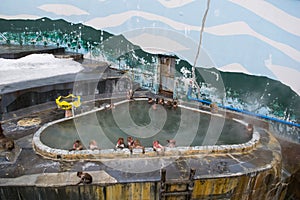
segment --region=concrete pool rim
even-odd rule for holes
[[[71,120],[75,118],[99,111],[104,110],[106,106],[101,106],[100,108],[94,109],[90,111],[82,113],[72,117],[64,118],[49,122],[43,125],[34,135],[32,141],[33,148],[37,154],[47,158],[61,160],[91,160],[112,159],[131,158],[136,157],[145,158],[149,157],[166,156],[187,156],[201,154],[211,154],[234,153],[243,153],[251,151],[259,143],[260,139],[260,135],[257,131],[253,131],[252,137],[249,141],[240,144],[222,145],[191,146],[180,146],[173,148],[167,148],[162,152],[157,152],[153,151],[152,147],[145,147],[145,152],[143,155],[141,149],[134,149],[132,153],[126,148],[122,150],[107,149],[93,150],[87,149],[76,151],[72,151],[53,148],[48,147],[40,140],[40,136],[45,129],[50,126],[54,124],[68,120]],[[207,111],[199,109],[193,108],[183,105],[179,105],[179,107],[186,109],[211,115],[226,118],[222,114],[214,113]],[[246,126],[248,123],[238,119],[234,118],[229,118]],[[117,105],[128,102],[131,100],[122,100],[113,104]],[[138,98],[137,100],[147,100],[147,98]]]

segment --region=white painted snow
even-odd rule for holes
[[[207,27],[205,28],[205,32],[216,35],[221,36],[245,35],[249,35],[254,37],[272,46],[285,54],[296,61],[300,62],[300,52],[296,49],[288,45],[270,39],[256,32],[246,23],[242,21],[238,22],[234,22],[215,26],[211,27]]]
[[[127,37],[128,40],[133,43],[137,45],[142,47],[147,52],[156,54],[159,53],[173,53],[175,52],[189,50],[189,49],[177,42],[164,36],[155,35],[147,33],[143,33],[138,35],[134,37]]]
[[[104,29],[106,28],[119,26],[125,23],[125,22],[133,17],[141,17],[147,20],[158,21],[162,22],[168,25],[177,30],[179,30],[183,31],[187,29],[189,30],[200,31],[200,26],[195,26],[189,25],[185,23],[178,22],[169,18],[151,13],[142,11],[132,10],[131,11],[127,11],[122,13],[114,14],[103,17],[97,17],[85,22],[84,24],[90,26],[91,26],[97,29]]]
[[[238,63],[230,63],[232,64],[225,65],[221,67],[218,68],[218,70],[225,72],[236,72],[248,74],[251,74],[245,67]]]
[[[243,7],[251,11],[257,15],[270,22],[282,29],[286,31],[295,35],[300,36],[300,19],[289,14],[278,8],[270,3],[266,1],[258,0],[230,0],[231,2]]]
[[[280,81],[286,85],[290,86],[293,91],[295,91],[300,97],[300,71],[284,66],[278,65],[274,65],[272,62],[272,57],[271,55],[268,57],[270,58],[265,60],[265,65],[269,70],[273,72],[273,73],[277,78]]]
[[[38,7],[38,8],[44,11],[53,13],[57,15],[71,16],[74,15],[89,15],[89,13],[79,8],[72,5],[64,4],[44,4]]]
[[[33,80],[45,78],[52,77],[59,75],[70,74],[76,73],[82,70],[83,68],[81,64],[71,59],[60,59],[56,58],[51,54],[32,54],[25,57],[18,59],[6,59],[0,58],[0,85],[9,84],[18,82],[23,81]]]
[[[181,7],[194,1],[195,0],[156,0],[159,2],[165,7],[168,8],[172,8]]]
[[[26,14],[10,15],[6,15],[0,14],[0,18],[5,19],[11,20],[18,19],[28,19],[33,20],[41,18],[41,16]]]

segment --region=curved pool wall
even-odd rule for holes
[[[155,152],[151,147],[145,147],[145,151],[144,155],[140,149],[134,149],[132,153],[126,148],[122,150],[107,149],[93,150],[85,149],[87,150],[73,151],[65,150],[56,148],[52,148],[44,144],[41,140],[41,134],[43,134],[44,130],[53,125],[70,120],[75,120],[80,117],[106,109],[105,106],[99,108],[85,113],[79,114],[74,117],[61,119],[48,123],[43,126],[34,134],[33,139],[33,147],[37,153],[45,157],[53,159],[73,160],[82,159],[91,160],[108,159],[119,158],[142,157],[170,156],[183,156],[199,154],[220,153],[248,152],[252,150],[259,142],[260,138],[260,134],[256,131],[254,131],[250,140],[244,143],[239,144],[221,145],[190,146],[180,146],[173,148],[165,148],[165,151],[160,153]],[[189,106],[179,105],[179,107],[183,109],[187,109],[191,111],[203,113],[208,114],[212,116],[218,117],[225,118],[223,114],[217,114],[195,108],[187,107]],[[248,124],[241,120],[233,118],[229,118],[236,122],[241,123],[244,127]],[[129,100],[124,100],[115,103],[116,106],[123,103],[129,102]],[[141,100],[147,100],[142,98]]]

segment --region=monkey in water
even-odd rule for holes
[[[68,150],[70,151],[75,150],[83,150],[83,146],[80,140],[76,140],[73,144],[72,149]]]
[[[160,144],[158,140],[154,140],[156,141],[153,141],[153,150],[159,152],[160,151],[164,151],[164,147]]]
[[[134,144],[134,139],[130,136],[128,136],[127,139],[127,148],[132,149]]]
[[[125,147],[124,140],[123,138],[119,138],[115,147],[115,149],[119,149],[117,148],[122,149]]]
[[[76,173],[78,174],[77,175],[80,179],[80,181],[75,185],[78,185],[82,183],[85,184],[91,184],[92,182],[92,177],[89,173],[85,173],[85,172],[80,171]]]

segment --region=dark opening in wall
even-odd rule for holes
[[[24,108],[44,103],[51,101],[55,101],[55,99],[59,96],[64,96],[68,95],[71,91],[67,89],[68,90],[55,90],[44,92],[32,92],[32,91],[24,93],[19,96],[11,103],[7,106],[7,112],[9,112]]]

